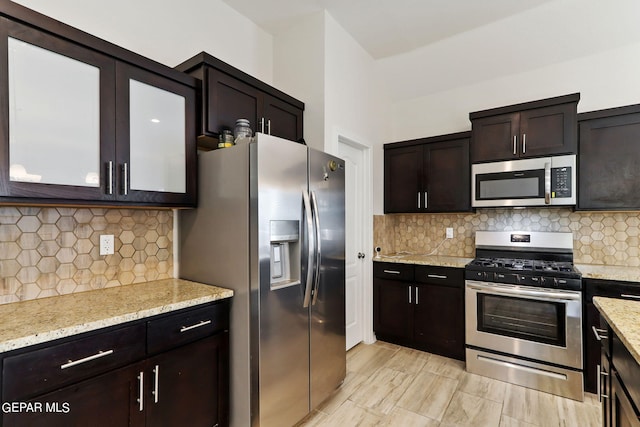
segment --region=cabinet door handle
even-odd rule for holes
[[[412,290],[410,285],[408,289],[409,300],[409,304],[413,303],[412,302]]]
[[[60,368],[62,370],[75,366],[97,359],[113,354],[115,350],[109,350],[107,351],[100,351],[97,353],[74,361],[70,360],[66,363],[61,365]]]
[[[137,401],[139,404],[139,410],[141,413],[144,409],[144,372],[140,370],[138,377],[139,388],[138,389],[138,396]]]
[[[128,195],[128,164],[126,161],[123,165],[123,184],[122,182],[123,188],[123,195]]]
[[[261,133],[265,134],[264,133],[265,123],[265,120],[263,116],[261,119]]]
[[[544,196],[545,204],[550,204],[551,190],[551,167],[550,162],[545,162],[544,171],[544,189],[545,191]]]
[[[522,153],[525,154],[526,152],[526,134],[523,133],[523,138],[522,136],[523,141],[522,146]]]
[[[603,329],[599,329],[594,326],[592,326],[592,331],[594,332],[595,338],[598,340],[596,341],[600,341],[603,339],[601,338],[607,339],[607,331]]]
[[[384,273],[393,274],[398,274],[398,275],[402,273],[400,271],[392,270],[383,270]]]
[[[418,305],[419,303],[419,289],[416,285],[415,292],[415,304]]]
[[[609,375],[610,374],[605,371],[603,371],[601,366],[599,363],[597,366],[597,391],[598,401],[602,403],[602,399],[608,399],[609,397],[610,396],[602,393],[601,384],[602,378],[603,376],[608,377]]]
[[[517,155],[517,135],[514,135],[513,138],[513,155]]]
[[[113,161],[109,161],[107,167],[107,194],[112,195],[113,193]]]
[[[197,328],[202,327],[206,325],[210,324],[213,322],[210,320],[203,321],[205,320],[202,321],[196,324],[189,326],[182,326],[180,330],[180,333]]]
[[[427,209],[428,207],[428,193],[426,190],[424,193],[424,208]]]
[[[599,365],[598,363],[596,370],[596,378],[597,382],[596,386],[597,392],[598,402],[602,402],[601,382],[601,372],[602,372],[600,363]]]
[[[154,396],[154,403],[158,403],[159,399],[159,365],[155,365],[155,368],[153,369],[154,377],[154,390],[151,392]]]
[[[443,279],[447,279],[447,276],[445,275],[432,274],[428,274],[427,276],[428,278]]]
[[[418,190],[417,197],[417,206],[419,210],[421,207],[421,194]]]
[[[271,123],[270,118],[267,122],[267,124],[268,134],[271,135]]]
[[[640,299],[640,295],[623,294],[621,294],[621,297],[626,298],[636,299]]]

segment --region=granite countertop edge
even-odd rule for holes
[[[8,304],[0,305],[0,352],[5,352],[129,322],[165,313],[232,297],[233,290],[180,279],[167,279],[135,284]]]
[[[640,317],[640,301],[627,300],[614,298],[600,297],[593,297],[594,304],[623,343],[638,364],[640,364],[640,327],[637,322]]]

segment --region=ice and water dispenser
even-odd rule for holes
[[[270,244],[271,258],[270,262],[271,288],[273,290],[295,285],[300,284],[300,258],[299,245],[300,243],[299,220],[272,220],[270,223]]]

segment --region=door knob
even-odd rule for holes
[[[358,259],[362,259],[365,258],[365,254],[361,252],[358,252]]]

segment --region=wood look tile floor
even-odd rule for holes
[[[600,406],[595,395],[587,394],[584,402],[578,402],[465,372],[463,362],[379,341],[371,345],[359,344],[347,353],[347,375],[344,383],[332,396],[310,415],[299,423],[297,427],[349,427],[362,426],[435,427],[599,427],[601,422]]]

